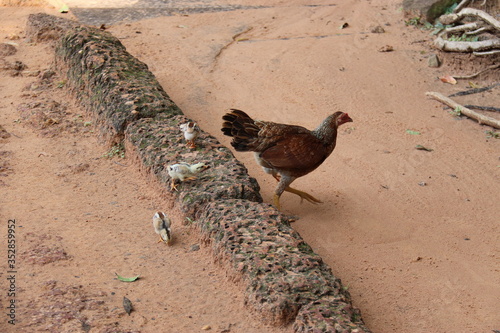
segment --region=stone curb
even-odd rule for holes
[[[352,306],[349,293],[322,260],[289,224],[288,219],[272,206],[262,202],[257,181],[248,175],[246,168],[237,160],[228,148],[222,145],[212,136],[203,131],[198,139],[199,147],[195,150],[186,148],[178,125],[188,120],[171,100],[144,63],[129,54],[119,40],[108,33],[45,14],[38,14],[29,16],[27,32],[34,41],[53,38],[56,42],[56,65],[81,104],[97,118],[101,131],[109,142],[126,141],[127,147],[133,147],[144,168],[154,175],[166,192],[171,183],[164,166],[178,162],[204,162],[211,166],[195,181],[182,183],[172,195],[176,205],[200,231],[201,238],[212,247],[214,258],[229,267],[228,275],[234,279],[242,281],[246,289],[245,303],[270,323],[276,325],[293,324],[295,332],[370,332],[364,325],[358,310]]]

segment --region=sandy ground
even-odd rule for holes
[[[221,117],[229,108],[240,108],[256,118],[314,128],[326,115],[339,110],[347,112],[355,121],[342,128],[334,154],[317,170],[293,184],[325,201],[322,205],[300,204],[300,199],[285,193],[281,201],[284,212],[301,217],[293,226],[326,261],[347,286],[368,327],[375,332],[489,332],[500,329],[500,261],[498,204],[500,200],[500,140],[487,137],[488,127],[450,115],[441,105],[424,97],[425,91],[438,91],[447,94],[467,89],[469,81],[461,81],[455,86],[438,82],[437,75],[449,74],[451,63],[435,70],[427,67],[429,33],[404,26],[398,1],[373,0],[306,6],[304,1],[274,2],[271,8],[165,17],[112,26],[108,30],[122,40],[128,51],[146,63],[175,102],[205,130],[229,145],[229,141],[220,133]],[[169,248],[157,243],[149,221],[156,209],[170,210],[128,159],[102,158],[109,148],[98,144],[87,117],[60,88],[46,94],[23,88],[37,79],[29,76],[13,77],[1,72],[0,124],[13,135],[1,141],[2,176],[2,258],[6,257],[7,232],[4,221],[15,218],[19,269],[17,275],[19,325],[27,332],[40,331],[55,324],[55,331],[85,330],[86,326],[102,330],[114,327],[145,332],[196,332],[209,324],[215,332],[289,332],[292,328],[268,328],[244,309],[242,289],[225,279],[224,270],[211,262],[208,248],[192,251],[197,242],[194,233],[174,219],[177,242]],[[27,13],[45,10],[30,8],[18,9],[0,8],[0,39],[17,43],[18,53],[5,59],[23,61],[31,71],[48,69],[53,56],[49,47],[6,38],[12,34],[23,35]],[[43,130],[34,130],[21,116],[17,105],[51,97],[68,106],[67,128],[55,137]],[[264,200],[270,203],[276,182],[257,168],[251,154],[237,154],[260,184]],[[470,97],[468,104],[500,105],[499,89]],[[136,309],[129,317],[120,306],[124,295],[131,299]],[[138,282],[126,283],[116,280],[114,272],[127,276],[142,274]],[[490,74],[488,81],[474,80],[479,85],[489,84],[496,78]],[[371,33],[371,28],[381,25],[386,33]],[[385,45],[393,46],[394,52],[378,52]],[[432,152],[415,149],[416,144],[431,148]],[[82,302],[80,310],[66,304]],[[15,331],[3,320],[0,326]],[[0,274],[5,284],[6,268]],[[65,320],[71,313],[76,320]],[[2,293],[2,308],[7,300]],[[338,28],[347,21],[347,29]]]

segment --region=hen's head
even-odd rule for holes
[[[338,111],[340,112],[336,112],[334,115],[336,121],[335,122],[337,126],[337,127],[345,123],[349,122],[353,122],[353,121],[349,116],[347,113],[342,112]]]

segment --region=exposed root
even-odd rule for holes
[[[467,17],[477,18],[478,21],[444,29],[438,36],[434,42],[435,46],[443,51],[458,52],[472,52],[477,55],[492,54],[500,51],[500,38],[493,37],[485,40],[477,41],[454,41],[448,40],[448,36],[454,33],[461,32],[468,36],[481,34],[489,30],[500,32],[500,21],[496,20],[493,16],[481,10],[470,8],[465,8],[456,13],[442,15],[439,19],[443,25],[448,25],[456,23]]]
[[[495,119],[491,117],[485,116],[474,111],[459,104],[447,97],[439,93],[435,92],[426,92],[426,95],[451,107],[452,108],[460,111],[460,113],[470,118],[477,120],[479,124],[483,124],[491,126],[495,128],[500,129],[500,121]]]

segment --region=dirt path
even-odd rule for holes
[[[461,81],[457,86],[445,85],[435,78],[440,75],[449,74],[450,62],[436,70],[427,67],[429,33],[405,27],[396,1],[351,1],[307,8],[301,1],[285,2],[275,2],[275,8],[159,18],[112,27],[110,31],[121,38],[130,52],[146,63],[175,102],[205,130],[216,135],[224,144],[230,141],[220,134],[220,117],[229,108],[240,108],[256,118],[303,125],[313,129],[327,114],[338,110],[347,111],[355,121],[340,134],[335,152],[318,170],[295,182],[295,186],[323,200],[323,205],[300,204],[298,197],[286,194],[281,198],[284,211],[302,217],[294,226],[313,248],[322,255],[349,288],[369,327],[377,332],[483,332],[500,327],[500,316],[495,309],[500,296],[498,203],[500,199],[499,165],[500,141],[486,137],[486,129],[467,119],[458,120],[424,95],[426,91],[435,90],[446,94],[467,89],[468,81]],[[252,154],[237,154],[261,184],[264,200],[270,203],[276,182],[256,167]],[[480,104],[500,105],[499,89],[473,97]],[[386,30],[385,34],[369,33],[378,24]],[[385,45],[393,46],[395,52],[378,52]],[[418,144],[431,148],[432,152],[416,150]],[[467,73],[473,70],[463,65],[459,70]],[[419,131],[420,135],[409,134],[407,130]],[[338,29],[345,21],[349,28]]]
[[[300,0],[263,9],[158,18],[110,27],[110,32],[122,40],[130,52],[146,63],[175,102],[205,130],[228,142],[220,133],[220,116],[230,107],[241,108],[257,118],[303,125],[311,129],[331,111],[347,110],[355,122],[341,133],[335,153],[316,171],[294,184],[326,202],[314,207],[286,194],[281,198],[284,211],[302,217],[293,226],[328,263],[348,287],[367,324],[375,332],[487,332],[500,328],[497,301],[500,297],[498,203],[500,199],[500,141],[486,137],[486,129],[469,120],[457,120],[423,95],[427,90],[450,92],[466,89],[466,81],[455,87],[445,86],[434,79],[448,68],[428,69],[421,41],[429,36],[403,26],[397,1],[347,2],[330,6],[305,7]],[[208,249],[192,250],[197,238],[174,220],[177,243],[169,249],[157,243],[149,221],[156,208],[168,211],[169,205],[161,200],[127,159],[104,159],[107,148],[99,145],[86,122],[92,122],[61,92],[51,94],[69,106],[67,119],[75,124],[52,139],[32,130],[20,117],[17,105],[45,98],[21,89],[36,79],[24,76],[12,78],[2,71],[0,124],[13,135],[1,142],[3,169],[1,209],[2,221],[16,218],[19,267],[17,277],[20,325],[28,332],[42,330],[55,323],[54,331],[67,331],[88,325],[104,331],[119,322],[119,328],[149,332],[194,332],[209,324],[217,332],[290,332],[263,326],[244,309],[241,289],[225,280],[224,273],[211,262]],[[22,60],[31,70],[45,70],[53,57],[47,45],[30,45],[18,39],[18,54],[5,58],[10,61]],[[27,14],[38,10],[1,8],[1,39],[15,33],[21,36]],[[258,168],[250,155],[237,154],[259,181],[265,201],[270,202],[275,183]],[[128,317],[120,306],[124,295],[132,300],[137,311]],[[114,272],[127,276],[141,274],[141,280],[128,284],[115,280]],[[498,89],[473,98],[492,98],[499,105]],[[384,26],[385,34],[368,33],[372,26]],[[377,50],[388,44],[396,50],[385,54]],[[432,153],[414,149],[417,143],[433,149]],[[338,29],[343,22],[349,22],[348,29]],[[7,232],[2,232],[3,244],[7,244]],[[406,130],[419,131],[420,135],[410,135]],[[6,270],[2,270],[0,278],[5,281]]]

